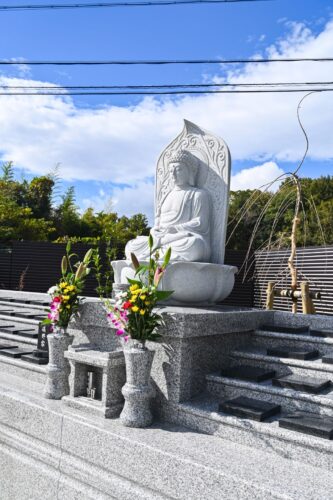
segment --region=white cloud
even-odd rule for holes
[[[225,138],[230,147],[233,159],[263,162],[298,161],[304,152],[305,142],[296,118],[296,107],[300,98],[299,94],[240,94],[216,95],[188,96],[174,100],[146,98],[139,105],[126,107],[108,105],[101,109],[77,108],[70,97],[39,96],[35,97],[1,97],[0,118],[1,127],[0,150],[4,160],[12,160],[19,166],[38,174],[50,171],[57,163],[61,164],[61,176],[65,179],[93,180],[127,184],[133,187],[117,191],[112,195],[120,208],[126,201],[131,207],[136,204],[132,198],[133,193],[151,193],[151,185],[143,180],[154,175],[156,162],[160,152],[182,129],[182,119],[186,118]],[[248,65],[228,72],[224,80],[240,83],[249,82],[318,81],[331,80],[333,63],[290,63]],[[331,139],[331,131],[333,127],[333,101],[331,93],[323,93],[309,97],[302,106],[302,118],[310,139],[309,157],[320,160],[333,158],[333,143]],[[289,24],[290,33],[259,55],[275,57],[330,57],[333,51],[333,24],[331,20],[317,36],[302,24]],[[0,77],[0,85],[34,85],[47,83],[19,78]],[[246,172],[235,176],[240,182],[247,177],[245,184],[253,180]],[[221,79],[222,69],[220,74],[214,75],[214,79]],[[140,202],[143,207],[147,202],[144,198]]]
[[[116,212],[121,215],[125,214],[129,216],[139,213],[146,214],[151,224],[153,223],[154,217],[154,184],[151,182],[140,182],[132,187],[120,188],[114,188],[112,195],[112,204]]]
[[[264,164],[252,167],[243,169],[239,172],[231,177],[231,189],[236,190],[257,189],[267,185],[284,174],[284,170],[279,167],[275,162],[269,161],[271,162],[265,162]],[[269,190],[276,190],[282,181],[282,178],[280,181],[275,183]]]

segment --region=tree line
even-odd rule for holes
[[[55,174],[35,177],[29,181],[25,179],[15,180],[13,164],[9,162],[2,165],[0,173],[0,243],[5,244],[19,240],[62,242],[66,241],[81,242],[95,245],[99,243],[108,242],[118,246],[124,246],[128,240],[142,234],[147,235],[149,231],[148,219],[144,214],[138,213],[131,217],[121,216],[111,210],[96,212],[91,207],[81,213],[76,204],[74,187],[70,187],[61,197],[60,203],[55,204],[54,199],[57,186],[57,179]],[[227,237],[227,248],[238,250],[247,249],[252,239],[252,249],[269,248],[284,248],[290,246],[290,233],[294,212],[296,194],[290,182],[286,179],[275,192],[254,190],[231,191],[230,195]],[[298,244],[310,246],[314,245],[333,244],[333,176],[326,176],[315,179],[307,178],[301,179],[302,193],[302,202],[298,234]]]

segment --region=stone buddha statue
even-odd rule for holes
[[[173,184],[173,188],[168,192],[162,201],[156,215],[155,224],[151,231],[155,246],[159,246],[161,257],[169,247],[173,247],[171,261],[209,262],[211,250],[210,245],[210,212],[211,206],[209,193],[204,189],[196,188],[196,180],[198,168],[198,159],[187,150],[180,150],[169,159],[168,167]],[[125,251],[126,258],[130,260],[130,253],[134,253],[140,261],[146,261],[149,257],[148,237],[140,236],[127,243]]]
[[[225,243],[228,211],[230,172],[231,161],[228,147],[222,139],[190,122],[185,120],[183,130],[160,155],[156,170],[155,203],[155,221],[151,232],[155,246],[159,247],[161,262],[166,249],[172,248],[171,260],[159,285],[161,290],[173,290],[173,294],[164,304],[195,306],[215,304],[225,299],[230,293],[234,284],[235,267],[224,264]],[[141,263],[149,259],[148,237],[140,236],[128,242],[125,249],[126,259],[111,262],[114,272],[113,292],[125,290],[128,285],[128,278],[135,279],[135,271],[129,254],[134,253]]]

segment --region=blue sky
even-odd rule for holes
[[[108,206],[111,197],[115,209],[122,213],[144,211],[151,217],[152,213],[154,169],[159,152],[182,129],[182,118],[187,118],[224,137],[232,148],[234,188],[253,187],[254,172],[265,180],[281,171],[293,168],[304,151],[304,140],[296,122],[295,113],[299,96],[224,96],[144,99],[137,97],[86,97],[72,98],[2,97],[0,155],[1,160],[13,159],[19,175],[23,171],[28,176],[48,172],[59,162],[64,188],[72,183],[76,186],[77,200],[82,210],[92,204],[97,210]],[[277,0],[265,2],[116,9],[78,9],[70,11],[12,12],[0,13],[0,59],[127,59],[246,58],[255,55],[281,55],[300,54],[333,55],[332,1],[324,0]],[[58,85],[88,85],[194,83],[219,79],[244,81],[333,80],[333,63],[320,67],[315,62],[313,66],[306,65],[259,68],[242,66],[227,68],[206,65],[150,67],[38,67],[3,69],[0,76],[5,83],[30,82],[46,82]],[[333,173],[331,140],[327,131],[333,126],[331,94],[311,97],[304,107],[304,119],[309,130],[311,140],[310,155],[301,173],[313,177]],[[258,131],[257,137],[252,129],[251,122]],[[262,168],[252,171],[253,166]]]

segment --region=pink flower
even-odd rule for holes
[[[124,337],[124,341],[127,342],[128,341],[130,337],[127,335]]]
[[[154,281],[154,285],[157,287],[164,273],[164,271],[163,267],[157,267],[156,272],[155,270]]]
[[[125,331],[121,329],[119,329],[116,331],[116,335],[119,336],[120,336],[124,335]]]
[[[53,298],[53,303],[56,302],[57,303],[61,302],[61,298],[58,296],[57,296]]]

